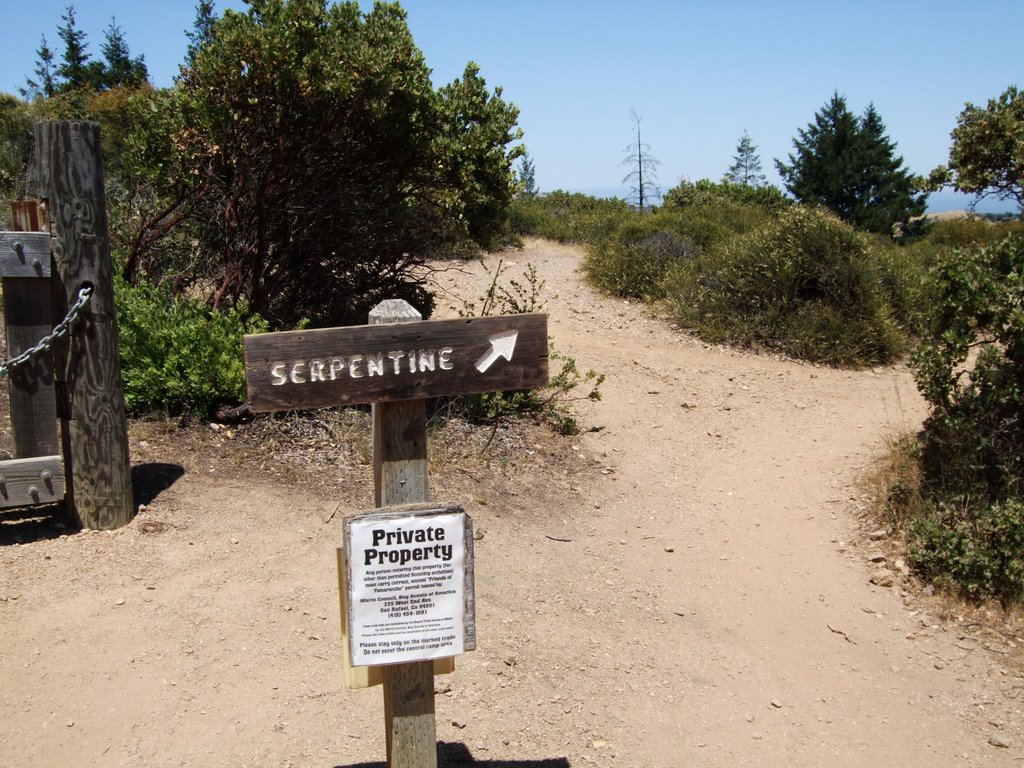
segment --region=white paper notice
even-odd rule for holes
[[[349,638],[352,665],[357,666],[403,663],[457,655],[464,651],[465,581],[465,513],[456,513],[382,520],[352,521],[350,529],[349,563],[352,599]]]

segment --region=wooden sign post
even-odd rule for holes
[[[368,326],[250,335],[245,337],[248,402],[254,412],[373,403],[373,429],[375,502],[381,508],[424,503],[429,499],[427,479],[426,397],[534,388],[548,384],[547,315],[531,314],[423,322],[420,314],[404,300],[387,300],[371,310]],[[388,768],[437,768],[433,675],[445,658],[365,667],[383,673]],[[368,673],[363,684],[373,684],[374,676]],[[475,634],[467,648],[475,646]]]

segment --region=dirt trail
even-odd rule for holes
[[[1019,765],[1024,758],[1020,680],[1004,647],[992,654],[977,631],[923,613],[900,588],[870,585],[869,545],[856,541],[857,477],[887,437],[920,423],[924,410],[904,367],[847,373],[709,347],[671,330],[642,307],[594,295],[577,276],[578,250],[534,241],[505,259],[539,269],[556,349],[607,375],[603,400],[578,405],[586,432],[572,442],[568,459],[540,436],[505,468],[479,464],[439,472],[432,494],[464,503],[484,537],[477,544],[478,651],[460,658],[455,675],[437,680],[438,731],[445,763],[509,768],[726,766]],[[132,442],[135,458],[183,464],[188,470],[127,528],[111,534],[36,536],[0,547],[0,765],[291,766],[373,765],[384,756],[380,690],[347,691],[341,686],[334,556],[340,533],[334,512],[370,507],[369,472],[358,467],[329,487],[286,482],[257,469],[225,465],[214,449],[189,451],[159,435]],[[440,274],[439,284],[465,298],[482,296],[489,276],[473,267]]]

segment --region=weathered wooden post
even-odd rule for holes
[[[444,550],[448,560],[463,563],[458,576],[451,561],[426,577],[447,586],[434,592],[401,576],[366,603],[380,608],[372,625],[374,639],[365,654],[348,630],[357,609],[345,601],[348,591],[368,586],[370,575],[357,585],[346,582],[346,557],[351,568],[352,551],[339,550],[339,577],[342,599],[342,631],[346,646],[346,685],[357,688],[383,683],[389,768],[433,768],[437,765],[433,673],[451,669],[451,656],[476,647],[472,590],[472,525],[457,505],[428,505],[425,403],[428,397],[538,387],[548,383],[547,316],[534,314],[422,322],[420,314],[403,300],[389,300],[373,308],[368,326],[250,335],[245,338],[248,402],[254,412],[372,402],[374,417],[374,473],[377,510],[346,518],[346,529],[373,520],[371,544],[361,549],[367,567],[379,544],[446,542],[389,554],[390,564],[422,563]],[[427,614],[447,600],[454,600],[453,610],[436,620],[446,628],[440,633],[418,624],[427,639],[408,639],[410,624],[393,625],[389,622]],[[422,518],[436,515],[455,519],[432,526]],[[414,512],[402,507],[411,503],[421,507]]]
[[[134,513],[120,357],[107,226],[99,125],[94,123],[61,121],[39,123],[34,127],[40,194],[49,209],[51,224],[51,251],[59,281],[54,281],[52,312],[57,321],[91,288],[91,292],[70,334],[54,344],[54,360],[57,414],[60,419],[67,491],[66,502],[70,522],[92,529],[115,529],[130,522]]]
[[[425,399],[373,403],[373,460],[375,488],[375,503],[378,507],[428,501],[428,468]],[[437,762],[435,711],[432,660],[385,666],[383,673],[385,720],[388,765],[392,768],[436,768]],[[369,312],[369,324],[376,325],[422,321],[422,315],[404,300],[386,300]]]

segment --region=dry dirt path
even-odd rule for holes
[[[1005,646],[988,653],[977,631],[929,615],[900,589],[869,585],[868,544],[858,543],[856,479],[886,438],[920,422],[924,409],[904,368],[841,372],[708,347],[671,330],[639,306],[594,295],[576,273],[579,250],[533,241],[503,259],[539,270],[556,349],[607,375],[603,400],[578,405],[585,433],[568,444],[536,433],[506,460],[437,467],[432,494],[464,503],[484,537],[477,544],[478,650],[459,659],[455,675],[437,680],[438,733],[444,765],[475,764],[492,768],[739,766],[1011,766],[1024,762],[1020,680]],[[347,691],[342,687],[334,558],[341,513],[371,506],[370,472],[358,456],[344,455],[315,482],[275,472],[273,457],[229,449],[230,430],[194,444],[155,429],[132,437],[135,461],[181,465],[186,471],[120,532],[62,535],[47,528],[0,525],[0,766],[379,766],[384,752],[380,690]],[[482,296],[488,274],[472,266],[439,274],[439,284],[465,298]]]
[[[580,447],[615,470],[586,496],[589,507],[560,527],[554,513],[550,531],[572,542],[536,541],[543,574],[524,591],[534,592],[535,644],[563,645],[565,668],[552,675],[573,716],[557,732],[583,731],[594,738],[580,759],[611,765],[662,766],[701,765],[1019,765],[1023,758],[1018,679],[1006,674],[997,656],[976,653],[975,641],[904,604],[899,589],[872,586],[865,550],[844,543],[855,537],[856,480],[887,439],[919,425],[925,409],[904,366],[848,373],[710,347],[672,332],[641,307],[596,296],[579,280],[577,250],[533,241],[524,252],[505,259],[535,265],[545,282],[555,348],[608,375],[603,400],[583,408],[585,425],[601,429],[582,438]],[[1004,750],[988,743],[996,732],[1015,744]]]

